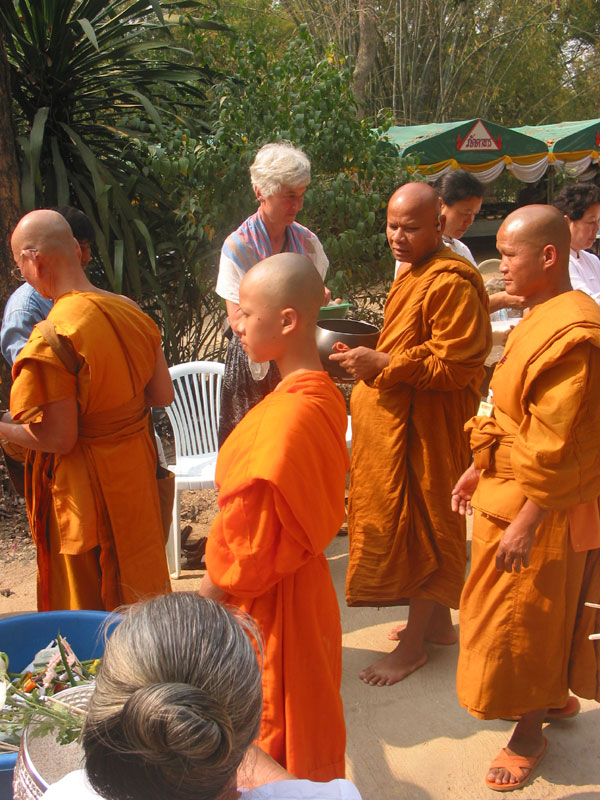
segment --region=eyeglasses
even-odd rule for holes
[[[22,261],[25,256],[31,257],[31,254],[37,254],[38,251],[37,248],[26,248],[21,251],[16,261],[16,266],[12,268],[11,272],[15,278],[21,282],[23,282],[26,280],[22,273]]]

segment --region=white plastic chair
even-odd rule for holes
[[[352,430],[351,417],[352,416],[348,415],[347,427],[345,436],[346,440],[346,444],[348,452],[351,457],[352,434]]]
[[[175,390],[175,398],[172,404],[165,408],[173,430],[175,449],[175,463],[167,466],[175,475],[175,495],[172,523],[167,548],[167,558],[172,577],[179,578],[181,568],[180,494],[184,490],[192,490],[214,488],[218,445],[218,430],[221,388],[225,365],[217,362],[195,361],[172,366],[169,370]]]

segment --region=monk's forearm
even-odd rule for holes
[[[526,501],[513,521],[513,524],[517,524],[524,527],[535,530],[539,525],[547,514],[548,510],[540,507],[535,502],[530,499],[526,499]]]
[[[461,362],[454,362],[442,359],[432,354],[431,350],[424,345],[420,345],[401,354],[391,356],[388,366],[371,381],[376,388],[386,388],[398,383],[405,383],[419,390],[454,391],[463,389],[467,386],[483,363],[487,354],[483,351],[479,354]]]
[[[76,443],[78,435],[78,413],[77,402],[73,396],[47,405],[42,408],[42,421],[26,424],[15,424],[7,421],[7,414],[0,423],[0,439],[4,440],[28,449],[50,453],[67,454],[72,450]]]
[[[9,442],[20,446],[26,449],[46,452],[51,453],[55,452],[59,453],[70,452],[71,448],[64,450],[62,442],[51,432],[40,430],[41,423],[25,424],[21,425],[2,423],[0,421],[0,440]]]
[[[505,308],[509,308],[524,309],[526,306],[525,298],[518,296],[510,295],[505,291],[500,291],[489,296],[489,312],[490,314]]]

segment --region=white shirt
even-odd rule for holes
[[[346,780],[339,779],[326,783],[317,783],[306,780],[289,780],[270,783],[251,790],[240,790],[244,800],[361,800],[361,796],[355,786]],[[96,793],[88,782],[84,770],[79,770],[69,773],[56,783],[49,787],[43,796],[45,800],[102,800],[101,796]]]
[[[478,266],[470,250],[461,240],[454,238],[444,236],[443,239],[444,244],[451,248],[454,252],[470,261],[474,266]]]
[[[443,243],[451,249],[457,254],[467,259],[476,267],[477,265],[473,256],[469,248],[464,243],[457,239],[449,237],[443,237]],[[397,276],[401,262],[396,261],[395,266],[394,277]]]
[[[569,272],[572,288],[583,291],[600,304],[600,259],[594,254],[584,250],[577,251],[570,249]]]

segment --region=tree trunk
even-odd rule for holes
[[[4,47],[2,30],[0,27],[0,163],[3,167],[0,171],[0,307],[4,308],[7,297],[16,287],[10,273],[14,262],[10,245],[11,234],[21,216],[20,181],[12,113],[12,101],[10,87],[10,74],[8,61]],[[10,372],[4,359],[0,357],[0,375],[2,382],[0,389],[0,403],[6,407],[10,385]]]
[[[375,11],[367,0],[360,0],[359,7],[359,45],[353,77],[353,89],[360,116],[365,116],[367,105],[367,83],[376,58],[377,46],[377,19]]]

